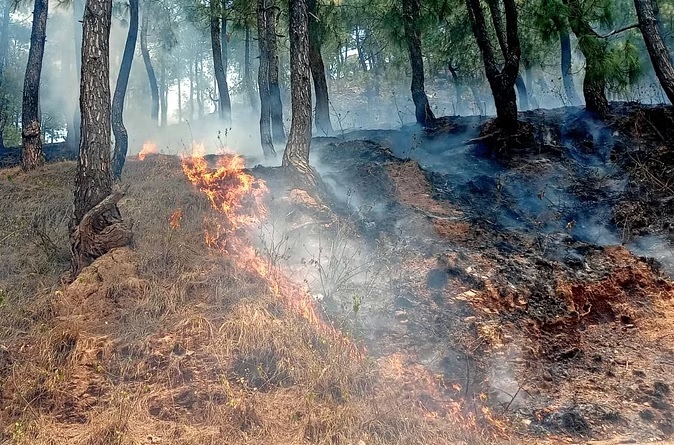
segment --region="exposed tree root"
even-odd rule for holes
[[[72,262],[69,274],[69,281],[74,280],[82,269],[90,264],[96,259],[112,249],[126,246],[130,244],[133,238],[132,223],[124,222],[119,215],[117,204],[121,198],[125,196],[128,186],[123,189],[117,186],[110,195],[109,195],[84,215],[80,223],[71,232],[71,244]]]

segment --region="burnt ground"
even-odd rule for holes
[[[670,110],[621,105],[614,122],[599,122],[577,108],[523,113],[525,133],[516,146],[493,145],[485,118],[476,117],[445,118],[430,132],[412,126],[396,130],[354,132],[313,141],[312,158],[330,194],[322,204],[292,187],[278,169],[257,167],[250,170],[268,183],[270,216],[255,241],[260,254],[296,282],[305,284],[332,325],[367,345],[366,361],[355,360],[351,351],[315,338],[315,326],[280,306],[269,290],[226,257],[210,252],[201,239],[209,204],[185,181],[176,157],[156,155],[143,162],[130,159],[125,178],[133,187],[121,210],[137,222],[136,260],[125,250],[104,257],[71,287],[54,291],[51,276],[67,266],[66,208],[70,208],[72,163],[52,166],[58,173],[5,171],[6,209],[23,200],[29,204],[18,217],[8,212],[4,270],[22,278],[0,295],[11,302],[26,289],[36,288],[35,304],[22,305],[0,337],[0,422],[8,420],[4,438],[21,443],[109,443],[156,443],[215,443],[227,436],[234,443],[495,443],[494,434],[520,443],[616,439],[620,443],[648,442],[672,436],[674,341],[672,261],[672,122]],[[32,222],[31,250],[27,250],[13,225],[40,212],[55,220]],[[457,423],[477,432],[484,442],[453,437]],[[177,229],[169,224],[178,208],[185,214]],[[0,153],[0,163],[16,164],[18,157]],[[47,151],[47,156],[70,157],[73,153]]]
[[[382,358],[401,352],[412,381],[418,368],[434,376],[435,389],[421,389],[420,403],[439,415],[454,401],[486,423],[497,424],[492,415],[506,421],[508,431],[543,437],[569,436],[579,441],[623,436],[638,441],[667,438],[673,433],[674,312],[671,307],[674,270],[674,196],[671,185],[674,157],[671,110],[623,105],[617,119],[605,124],[579,109],[529,112],[522,116],[532,137],[527,144],[496,153],[480,135],[486,121],[478,117],[445,118],[437,130],[425,131],[415,127],[382,131],[361,131],[315,140],[312,160],[332,194],[331,203],[349,224],[306,224],[309,220],[325,219],[320,210],[309,218],[282,198],[288,190],[268,168],[253,169],[276,191],[270,207],[287,211],[282,225],[292,231],[283,259],[294,277],[306,280],[332,321],[364,341],[371,355]],[[321,257],[326,250],[345,265],[341,274],[350,277],[348,285],[326,272],[336,266]]]

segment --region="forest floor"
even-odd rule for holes
[[[75,165],[71,162],[50,163],[44,170],[23,174],[16,167],[0,170],[0,442],[24,444],[183,444],[226,443],[323,444],[642,443],[667,440],[674,432],[674,253],[674,145],[674,121],[671,110],[622,106],[614,122],[601,123],[574,109],[524,113],[523,143],[502,153],[481,132],[486,121],[477,117],[444,118],[433,131],[407,127],[397,130],[353,132],[314,140],[312,159],[329,193],[321,203],[293,187],[277,168],[255,167],[247,172],[266,183],[265,214],[244,236],[266,267],[279,271],[283,282],[266,280],[234,246],[206,244],[204,235],[220,217],[185,177],[178,157],[161,155],[128,160],[124,180],[131,188],[120,206],[123,216],[134,221],[135,243],[132,249],[118,249],[94,262],[72,285],[59,284],[69,259],[67,230]],[[208,156],[213,167],[228,156]]]

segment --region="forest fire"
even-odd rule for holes
[[[267,211],[264,201],[268,190],[264,181],[254,177],[245,171],[243,158],[235,154],[219,155],[215,170],[210,168],[203,156],[204,148],[200,145],[193,145],[193,155],[182,159],[183,171],[192,184],[207,196],[212,208],[223,217],[207,221],[205,237],[208,246],[227,255],[234,256],[238,265],[264,279],[275,296],[284,302],[287,307],[307,320],[318,329],[321,334],[333,339],[348,342],[333,326],[323,320],[308,292],[304,290],[284,276],[283,272],[259,255],[251,242],[252,231],[264,221]]]
[[[141,150],[138,155],[138,159],[142,161],[147,157],[147,155],[153,154],[157,154],[159,152],[157,146],[154,142],[150,141],[146,141],[143,145]]]

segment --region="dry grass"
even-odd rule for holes
[[[386,376],[377,362],[354,354],[353,344],[323,338],[307,320],[286,310],[260,280],[221,256],[208,251],[202,240],[204,216],[210,212],[207,202],[186,184],[175,158],[155,156],[143,163],[130,161],[124,180],[132,184],[127,198],[120,204],[123,216],[134,220],[135,243],[133,250],[119,249],[93,263],[70,287],[61,287],[58,278],[68,265],[67,224],[70,212],[74,163],[51,164],[39,172],[24,174],[16,170],[0,171],[0,385],[0,444],[84,444],[88,445],[165,444],[367,444],[492,443],[450,419],[431,419],[405,395],[401,382]],[[179,226],[168,223],[177,208],[182,212]]]

